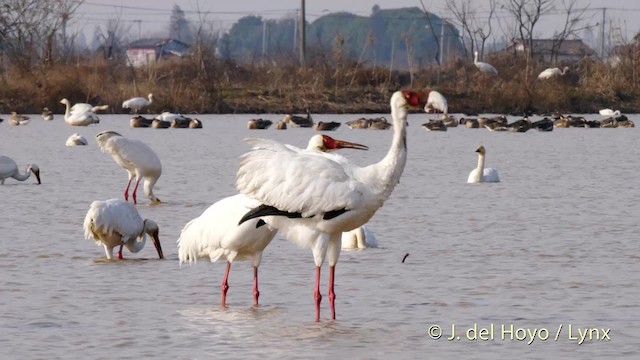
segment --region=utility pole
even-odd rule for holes
[[[440,42],[439,61],[439,65],[442,66],[443,66],[443,61],[444,55],[443,57],[444,47],[444,34],[445,24],[444,19],[441,19],[441,27]]]
[[[264,63],[266,58],[267,48],[267,21],[264,21],[263,19],[263,23],[262,42],[262,55],[263,65]]]
[[[300,43],[299,41],[300,47],[299,46],[300,55],[300,63],[303,68],[305,67],[305,44],[305,7],[305,0],[301,0],[300,23]]]
[[[299,17],[298,13],[295,14],[297,15],[294,19],[294,24],[293,43],[293,49],[294,53],[295,53],[298,37],[297,32],[298,34],[298,21]]]
[[[603,7],[602,10],[602,16],[601,35],[601,54],[600,52],[601,59],[604,59],[604,51],[605,33],[606,13],[607,8]]]

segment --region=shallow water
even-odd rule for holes
[[[241,140],[247,136],[267,137],[304,147],[313,129],[246,130],[247,115],[202,115],[204,129],[131,129],[126,115],[102,115],[99,126],[68,127],[58,114],[53,122],[43,122],[34,114],[30,125],[18,127],[0,124],[0,153],[12,157],[23,167],[30,161],[40,166],[43,185],[37,186],[33,178],[21,183],[9,178],[0,189],[0,300],[0,345],[6,358],[125,359],[154,358],[300,358],[337,356],[359,358],[481,358],[639,358],[638,324],[640,320],[640,244],[637,228],[639,189],[637,185],[638,134],[636,129],[556,129],[550,133],[500,133],[457,127],[445,132],[427,132],[419,126],[426,116],[412,113],[408,130],[409,159],[399,185],[369,224],[382,247],[360,251],[343,251],[336,271],[337,321],[330,321],[326,291],[327,267],[323,268],[323,304],[320,324],[314,321],[313,286],[314,268],[311,253],[277,237],[264,254],[260,274],[261,306],[252,308],[252,272],[250,262],[236,262],[231,269],[228,309],[220,309],[220,286],[225,264],[200,261],[195,265],[178,265],[176,242],[183,226],[218,199],[233,194],[238,157],[249,148]],[[163,173],[153,192],[165,203],[152,207],[142,195],[139,211],[159,224],[165,260],[159,261],[151,244],[136,255],[124,251],[125,261],[105,261],[103,248],[83,238],[82,221],[91,201],[123,196],[127,173],[97,147],[94,134],[110,129],[142,140],[155,149],[163,163]],[[391,131],[351,130],[344,125],[331,136],[368,145],[369,152],[346,150],[341,152],[360,165],[381,160],[390,144]],[[466,184],[467,175],[477,163],[476,145],[487,147],[487,166],[499,169],[501,184]],[[610,342],[594,339],[605,335],[598,329],[579,346],[578,328],[609,329]],[[65,147],[65,141],[75,131],[89,138],[89,146]],[[351,115],[316,115],[315,120],[344,122],[358,117]],[[493,340],[468,340],[474,335],[494,324]],[[434,341],[427,333],[432,324],[443,327],[443,337]],[[543,330],[533,342],[521,331]],[[448,341],[453,323],[461,340]],[[514,340],[500,330],[514,325]]]

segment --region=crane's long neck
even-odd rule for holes
[[[22,174],[18,171],[17,170],[13,177],[13,178],[19,181],[24,181],[28,179],[31,175],[31,172],[29,166],[27,166],[24,173]]]
[[[396,185],[399,181],[405,166],[407,158],[406,122],[408,113],[406,108],[398,108],[393,105],[391,113],[393,120],[393,126],[394,132],[391,146],[386,155],[381,161],[375,164],[362,168],[363,181],[371,185],[372,191],[376,193],[381,201],[387,200]]]
[[[142,238],[139,242],[137,239],[133,239],[125,243],[125,245],[130,252],[135,253],[141,251],[144,247],[147,239],[146,232],[143,230],[138,238]]]

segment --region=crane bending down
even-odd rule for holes
[[[222,258],[227,260],[226,270],[221,285],[221,305],[226,308],[226,295],[229,288],[228,280],[231,264],[236,259],[251,259],[254,270],[254,285],[253,289],[254,305],[258,304],[259,293],[258,282],[258,268],[260,264],[263,251],[277,233],[277,229],[266,224],[264,220],[255,218],[238,225],[239,222],[249,209],[260,205],[260,203],[241,194],[237,194],[220,200],[209,207],[198,217],[192,220],[185,225],[178,240],[179,258],[181,263],[188,262],[195,262],[198,257],[208,257],[212,263]],[[367,150],[367,146],[334,139],[325,135],[315,135],[311,139],[306,150],[288,146],[294,152],[312,151],[319,152],[326,152],[344,148],[349,148]]]
[[[242,156],[235,185],[241,193],[259,201],[262,205],[250,211],[242,218],[241,222],[260,217],[268,224],[282,232],[286,238],[298,244],[312,249],[316,270],[316,281],[314,291],[316,310],[315,320],[319,321],[321,300],[320,287],[320,270],[326,256],[329,262],[329,285],[328,290],[332,319],[335,319],[335,293],[334,288],[335,268],[341,249],[340,241],[342,232],[349,231],[367,223],[390,195],[403,172],[407,157],[406,122],[409,108],[424,105],[417,93],[410,91],[396,91],[390,99],[393,122],[393,139],[388,153],[380,162],[364,167],[358,167],[346,161],[342,162],[312,153],[295,153],[282,144],[266,140],[248,140],[255,148]]]
[[[543,71],[538,75],[538,79],[544,80],[545,79],[549,79],[558,76],[564,76],[569,69],[570,68],[565,66],[562,71],[561,69],[557,68],[548,68]]]
[[[424,108],[425,112],[429,113],[432,112],[439,112],[443,113],[445,118],[447,118],[448,110],[448,106],[446,98],[438,91],[430,91],[428,97],[427,102]]]
[[[150,93],[147,99],[143,97],[136,97],[126,100],[122,103],[122,108],[125,109],[131,109],[138,113],[138,111],[145,107],[149,106],[153,101],[153,94]]]
[[[124,192],[124,198],[128,201],[128,195],[131,182],[135,175],[136,181],[132,196],[135,205],[137,202],[136,194],[139,183],[144,178],[144,193],[151,201],[153,205],[162,202],[153,194],[153,188],[161,175],[162,171],[162,166],[160,160],[155,152],[147,145],[141,141],[124,137],[118,133],[113,131],[105,131],[96,135],[96,139],[102,151],[111,155],[117,164],[127,170],[128,174],[128,183]]]
[[[38,166],[34,164],[28,164],[26,168],[24,173],[20,173],[17,163],[12,159],[4,155],[0,155],[0,184],[4,184],[6,178],[13,178],[19,181],[24,181],[28,179],[32,172],[35,176],[38,184],[41,184],[40,175],[40,171]]]
[[[159,229],[157,224],[153,220],[147,219],[143,219],[138,212],[134,205],[126,201],[119,199],[111,199],[104,201],[94,201],[91,205],[85,217],[83,225],[85,238],[90,239],[94,239],[97,245],[103,245],[104,247],[107,259],[112,259],[113,255],[113,249],[119,245],[118,259],[122,259],[122,249],[125,245],[130,252],[136,253],[143,249],[146,242],[146,234],[150,236],[160,259],[164,258],[159,238]]]

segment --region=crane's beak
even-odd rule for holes
[[[40,171],[38,170],[33,170],[33,172],[36,178],[39,185],[41,184],[40,173]]]
[[[363,150],[369,150],[368,146],[356,143],[345,141],[335,139],[335,147],[336,149],[347,148]]]
[[[160,242],[159,237],[157,232],[151,235],[151,239],[158,253],[160,259],[164,259],[164,257]]]

